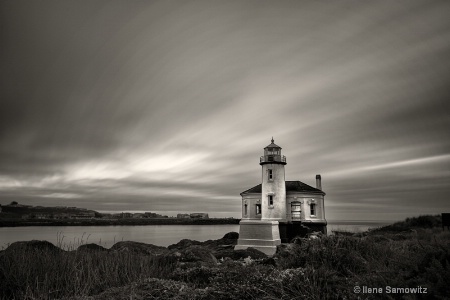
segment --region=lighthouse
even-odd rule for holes
[[[286,201],[285,173],[286,157],[281,155],[281,147],[275,144],[272,137],[271,144],[264,148],[264,156],[260,156],[260,164],[262,167],[262,195],[266,195],[262,199],[262,206],[267,209],[262,210],[262,220],[275,221],[279,221],[286,222]]]
[[[261,183],[241,193],[242,199],[242,218],[240,222],[239,239],[235,249],[245,249],[249,247],[255,248],[269,255],[275,254],[277,246],[284,242],[289,242],[293,237],[305,235],[309,231],[319,231],[325,234],[327,223],[325,216],[324,198],[325,194],[322,190],[321,175],[316,175],[316,188],[299,181],[285,181],[285,175],[286,157],[282,155],[280,146],[276,145],[273,137],[270,144],[265,147],[259,163],[262,169]]]

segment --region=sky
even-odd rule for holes
[[[273,137],[287,159],[286,178],[315,186],[315,175],[321,173],[327,220],[399,220],[412,216],[450,212],[450,1],[50,1],[0,1],[0,205],[16,201],[22,204],[52,206],[74,206],[103,211],[151,211],[174,215],[181,212],[206,212],[215,217],[241,217],[241,192],[261,183],[260,155]]]

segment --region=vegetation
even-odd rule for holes
[[[450,232],[427,225],[439,226],[438,217],[427,216],[408,219],[403,223],[373,230],[364,235],[346,236],[331,236],[314,239],[296,239],[295,243],[281,245],[273,258],[262,258],[261,253],[250,249],[247,257],[238,259],[232,250],[211,250],[210,244],[216,247],[221,243],[190,243],[186,240],[153,255],[142,251],[129,251],[121,246],[119,252],[98,247],[84,247],[82,251],[64,251],[48,243],[36,241],[36,245],[15,243],[0,253],[0,299],[7,299],[187,299],[357,299],[361,297],[365,299],[446,299],[450,293],[450,288],[447,282],[450,277]],[[426,294],[385,293],[381,294],[354,294],[354,286],[378,288],[392,287],[399,288],[426,288]]]
[[[427,228],[442,227],[442,221],[441,216],[438,215],[434,216],[428,215],[425,215],[412,218],[408,218],[404,221],[397,222],[391,225],[386,226],[373,230],[373,232],[392,232],[407,231],[416,228]]]
[[[24,248],[19,251],[4,251],[0,258],[0,293],[2,299],[54,299],[71,295],[86,295],[98,293],[112,286],[121,286],[131,282],[149,277],[165,278],[174,271],[176,263],[174,257],[150,256],[127,252],[77,251],[56,251],[50,248]]]

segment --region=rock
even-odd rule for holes
[[[231,232],[226,234],[225,234],[223,238],[216,240],[209,240],[201,244],[201,245],[210,249],[214,252],[220,251],[227,248],[233,248],[237,243],[237,239],[238,241],[239,234],[235,232]]]
[[[225,249],[231,249],[237,244],[237,240],[240,235],[236,232],[230,232],[225,234],[223,238],[216,240],[208,240],[204,242],[200,242],[195,240],[184,239],[177,243],[172,245],[168,246],[168,249],[173,250],[180,250],[185,249],[192,246],[201,246],[207,248],[213,252],[214,256],[217,257],[216,253],[221,252]]]
[[[270,257],[266,258],[265,258],[257,262],[259,263],[257,264],[268,265],[276,266],[276,262],[274,258]]]
[[[88,244],[84,244],[78,247],[77,251],[89,252],[100,251],[108,252],[109,251],[108,249],[96,244],[92,243]]]
[[[250,247],[249,248],[240,250],[226,249],[225,249],[221,251],[215,251],[214,253],[215,257],[219,259],[228,258],[235,260],[243,259],[249,257],[252,259],[260,259],[267,258],[267,255],[260,251],[254,248]]]
[[[169,244],[168,249],[172,250],[177,249],[179,250],[187,248],[194,245],[200,245],[203,243],[195,240],[183,239],[181,241],[175,244],[170,245]]]
[[[167,248],[150,244],[141,243],[139,242],[126,241],[122,241],[113,245],[110,249],[110,251],[127,251],[139,254],[150,255],[159,255],[166,254],[170,252]]]
[[[234,245],[218,245],[217,247],[220,249],[218,250],[223,249],[233,249],[234,247]]]
[[[56,252],[54,253],[64,251],[51,243],[47,241],[31,240],[33,241],[26,241],[16,242],[12,243],[9,247],[5,249],[5,253],[21,251],[27,251]]]
[[[194,245],[184,249],[178,250],[173,252],[173,255],[177,256],[181,262],[202,262],[206,264],[206,265],[210,265],[214,266],[217,264],[217,260],[214,256],[211,250],[208,249],[204,247],[196,245]]]
[[[225,234],[222,239],[237,240],[239,237],[239,233],[235,232],[228,232],[230,233]]]

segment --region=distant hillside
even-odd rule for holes
[[[0,218],[9,218],[32,219],[71,219],[88,218],[92,218],[101,216],[101,214],[93,210],[89,210],[84,208],[70,207],[63,206],[51,207],[23,205],[16,202],[12,202],[11,204],[1,206]]]
[[[386,232],[390,231],[394,232],[405,231],[412,229],[419,228],[425,228],[442,227],[442,222],[441,215],[422,215],[422,216],[407,218],[403,221],[400,221],[390,225],[375,229],[371,230],[371,232]]]
[[[170,218],[166,216],[151,212],[139,213],[131,213],[125,212],[112,214],[108,213],[100,213],[96,211],[82,208],[57,206],[58,207],[50,207],[23,205],[16,202],[13,202],[7,205],[0,206],[0,227],[31,226],[83,226],[138,225],[208,225],[231,224],[238,224],[240,220],[231,218],[209,219],[208,214],[204,213],[182,214],[177,218]]]

